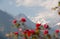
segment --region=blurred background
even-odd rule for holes
[[[35,24],[36,22],[39,22],[40,23],[40,22],[47,23],[50,25],[50,27],[56,27],[57,25],[55,25],[60,22],[60,16],[58,15],[58,11],[57,10],[52,10],[52,8],[54,8],[55,7],[58,6],[58,3],[60,0],[54,0],[52,1],[52,0],[0,0],[0,37],[1,39],[5,39],[6,38],[4,35],[5,35],[6,33],[9,33],[11,30],[10,29],[12,24],[13,24],[11,23],[13,19],[15,19],[15,18],[17,19],[21,17],[25,17],[26,19],[28,19],[28,22],[26,23],[28,25],[29,28],[30,26],[36,26],[32,24]],[[30,25],[31,22],[31,25]],[[28,24],[29,24],[29,25]]]

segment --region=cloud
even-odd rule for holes
[[[42,1],[38,0],[16,0],[17,5],[19,6],[23,5],[24,6],[33,6],[40,5],[38,4]]]
[[[50,0],[48,0],[46,1],[41,5],[47,8],[51,8],[57,6],[58,4],[58,0],[52,0],[54,1]]]
[[[51,17],[55,15],[53,12],[43,11],[45,12],[39,12],[37,15],[37,16],[31,18],[35,20],[32,21],[40,21],[42,19],[54,18],[55,17]]]
[[[9,4],[12,5],[14,3],[11,1],[9,1]]]
[[[31,18],[32,21],[36,23],[37,22],[43,23],[41,24],[47,23],[52,27],[56,25],[60,20],[60,18],[58,17],[60,17],[57,12],[47,11],[43,11],[45,12],[39,12],[37,15],[37,16]]]
[[[40,6],[44,7],[49,8],[57,6],[57,4],[58,0],[44,0],[46,1],[42,0],[16,0],[16,5],[19,6],[24,6],[29,7]]]
[[[34,17],[28,17],[31,18],[31,20],[36,23],[36,22],[42,22],[42,23],[50,23],[51,25],[53,25],[59,22],[60,19],[58,15],[57,12],[52,12],[52,10],[50,10],[52,8],[58,5],[58,0],[16,0],[16,5],[19,7],[19,6],[25,6],[25,7],[35,7],[36,6],[38,7],[38,6],[42,6],[44,8],[48,9],[46,10],[45,11],[43,10],[43,12],[38,12],[37,16]],[[36,14],[36,13],[35,13]],[[53,21],[53,22],[52,21]],[[52,23],[51,22],[52,22]]]
[[[56,25],[60,26],[60,22],[56,24]]]

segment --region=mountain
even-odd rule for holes
[[[21,20],[19,19],[23,17],[26,18],[26,22],[25,24],[28,26],[25,26],[31,29],[35,29],[35,23],[34,23],[28,18],[27,18],[28,17],[23,14],[20,14],[14,18],[18,19],[16,20]]]
[[[59,29],[60,31],[60,26],[57,25],[51,28],[55,29],[53,30]]]
[[[24,14],[20,14],[16,16],[14,18],[11,15],[7,14],[7,12],[4,12],[4,11],[0,10],[0,39],[8,39],[5,36],[5,34],[11,32],[11,31],[17,31],[17,28],[13,28],[13,30],[11,28],[12,27],[12,23],[11,23],[13,19],[17,19],[17,20],[20,20],[22,17],[26,18],[26,21],[25,24],[27,25],[24,28],[26,27],[26,30],[28,28],[28,29],[35,29],[35,23],[32,22],[29,18],[27,18],[27,16],[25,16]],[[50,24],[49,24],[50,26],[54,26],[54,27],[51,27],[51,30],[49,30],[50,34],[53,34],[54,31],[55,29],[60,29],[60,27],[54,24],[58,23],[60,20],[59,19],[53,19],[54,21],[53,22],[51,21]],[[58,20],[56,21],[56,20]],[[51,24],[53,24],[51,25]],[[51,22],[52,22],[52,23]]]
[[[1,10],[0,11],[0,39],[5,39],[5,34],[10,32],[11,30],[10,31],[11,28],[11,24],[12,26],[11,21],[13,19],[14,19],[11,15],[7,14],[8,13]]]
[[[1,10],[0,11],[0,39],[7,39],[5,36],[5,34],[10,32],[13,31],[17,31],[16,28],[13,28],[13,30],[11,29],[12,25],[11,21],[14,19],[15,19],[19,20],[21,17],[25,17],[26,19],[26,23],[25,23],[27,28],[31,29],[35,29],[35,23],[34,23],[30,20],[23,14],[20,14],[14,18],[10,15],[8,14],[6,14],[8,13]]]

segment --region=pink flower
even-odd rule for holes
[[[24,31],[23,34],[26,34],[28,32]]]
[[[36,27],[38,27],[42,25],[38,23],[37,24],[36,22]]]
[[[31,35],[31,31],[28,31],[27,34],[29,38]]]
[[[28,29],[24,31],[23,34],[27,34],[27,33],[29,30]]]
[[[15,35],[18,35],[18,32],[14,32]]]
[[[50,27],[46,24],[44,24],[44,28],[46,29]]]
[[[57,30],[55,30],[56,33],[60,33],[59,32],[58,28]]]
[[[48,34],[48,30],[44,30],[44,35]]]
[[[17,20],[13,20],[12,23],[15,24],[17,23]]]
[[[26,22],[26,19],[25,18],[21,18],[21,22]]]
[[[19,31],[22,31],[22,28],[19,28]]]
[[[30,30],[31,34],[35,34],[35,31],[34,30]]]

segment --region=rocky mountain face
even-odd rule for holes
[[[12,23],[11,25],[11,20],[14,19],[11,15],[7,14],[8,13],[1,10],[0,11],[0,39],[5,39],[5,34],[10,32],[11,27]]]
[[[34,23],[30,20],[23,14],[20,14],[14,18],[10,15],[6,13],[8,12],[5,12],[1,10],[0,11],[0,39],[6,39],[5,34],[11,32],[12,31],[16,31],[17,30],[13,28],[13,30],[12,29],[12,23],[11,23],[13,19],[17,19],[18,20],[23,17],[26,18],[26,23],[25,23],[27,28],[32,29],[36,28],[35,27],[35,23]]]

